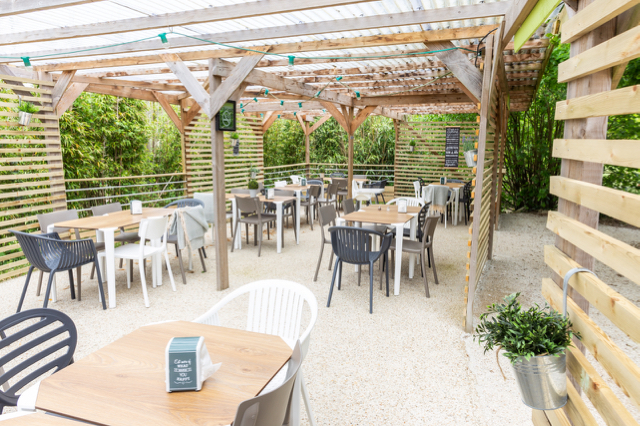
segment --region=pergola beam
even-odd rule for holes
[[[55,112],[58,118],[62,116],[72,105],[77,98],[84,92],[88,85],[89,84],[83,83],[71,83],[62,96],[57,105]]]
[[[198,104],[203,112],[208,116],[211,117],[209,110],[210,104],[209,95],[203,87],[176,54],[162,54],[160,55],[168,66],[184,85],[193,98]]]
[[[539,0],[513,0],[509,9],[505,15],[504,21],[505,23],[505,27],[502,40],[497,40],[497,42],[501,42],[502,46],[507,45],[511,40],[517,31],[531,12]]]
[[[171,105],[163,94],[156,91],[152,91],[153,95],[172,121],[176,126],[181,134],[184,133],[184,127],[182,121]]]
[[[428,41],[456,40],[482,37],[497,26],[493,25],[484,25],[475,27],[453,28],[438,30],[359,37],[340,39],[330,39],[305,42],[287,43],[268,46],[249,46],[244,49],[252,49],[263,50],[267,47],[271,48],[268,53],[287,54],[300,52],[351,49],[417,43]],[[36,65],[33,61],[35,71],[56,71],[90,69],[129,66],[156,64],[165,62],[160,55],[147,55],[145,56],[135,56],[53,64]],[[201,50],[180,53],[179,58],[184,61],[238,57],[246,56],[251,53],[241,49]],[[271,64],[288,65],[288,59],[272,61]],[[313,63],[313,58],[305,59],[300,58],[298,63]],[[340,60],[330,60],[326,62],[340,62]]]
[[[84,4],[89,3],[102,1],[104,0],[5,0],[0,2],[0,17],[16,15],[24,13],[28,13],[58,8]]]
[[[60,100],[70,84],[76,72],[74,71],[64,71],[58,79],[52,91],[52,106],[54,110],[55,110]]]
[[[255,66],[264,55],[262,54],[253,54],[255,55],[245,57],[235,66],[233,70],[212,94],[213,98],[210,103],[211,107],[209,117],[215,116],[221,108],[246,79],[248,75],[252,72]],[[215,69],[210,72],[215,74]],[[209,64],[214,63],[212,59]]]
[[[451,94],[447,95],[410,95],[392,96],[370,97],[363,97],[354,100],[354,106],[361,107],[372,105],[382,105],[386,106],[393,105],[429,104],[456,104],[473,103],[466,94]]]

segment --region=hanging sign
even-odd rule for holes
[[[236,102],[229,100],[221,107],[219,111],[216,115],[216,130],[221,131],[236,131]]]
[[[444,167],[453,168],[457,168],[458,166],[459,155],[460,133],[460,127],[446,127],[445,148],[445,162]]]

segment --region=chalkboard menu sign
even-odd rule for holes
[[[459,155],[460,133],[460,127],[446,127],[445,159],[445,167],[457,168],[458,166]]]

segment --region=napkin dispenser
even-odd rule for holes
[[[303,177],[303,178],[300,179],[300,182],[301,186],[306,186],[307,184],[307,179]]]
[[[137,215],[142,214],[142,202],[138,200],[132,200],[130,203],[130,211],[132,215]]]
[[[398,213],[406,213],[407,211],[407,201],[402,199],[399,199],[397,203],[398,209]]]
[[[170,340],[166,348],[166,388],[167,392],[201,390],[204,381],[219,369],[221,363],[213,365],[210,358],[207,348],[204,344],[204,337],[200,336],[198,337],[175,337]]]
[[[445,177],[441,177],[440,180],[440,184],[442,185],[446,185],[447,182],[447,178]]]
[[[268,199],[274,199],[275,193],[275,192],[274,188],[267,188],[265,191],[265,198]]]

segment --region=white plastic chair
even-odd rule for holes
[[[146,284],[145,275],[144,260],[158,254],[164,254],[168,272],[173,291],[176,291],[175,283],[172,272],[166,247],[167,237],[167,227],[168,219],[165,215],[164,217],[152,217],[141,221],[139,229],[140,244],[128,244],[116,248],[114,252],[115,258],[120,258],[127,259],[129,263],[134,260],[138,260],[140,269],[140,274],[145,306],[149,308],[149,301]],[[152,265],[153,285],[155,288],[157,270],[156,266]],[[130,289],[131,281],[130,268],[127,264],[127,285]],[[145,245],[146,240],[148,240],[156,246]]]
[[[418,197],[399,197],[393,199],[386,203],[387,205],[396,204],[400,200],[406,200],[407,204],[407,206],[414,206],[421,207],[425,204],[424,200]]]
[[[300,182],[300,176],[296,175],[291,175],[290,177],[292,181],[293,184],[298,185]]]
[[[420,181],[415,181],[413,182],[415,198],[421,198],[421,188]]]
[[[274,185],[275,185],[275,188],[279,188],[286,187],[287,185],[287,181],[276,181]]]
[[[247,284],[237,289],[225,297],[200,317],[196,318],[193,322],[220,326],[219,311],[230,302],[249,292],[249,301],[246,330],[256,332],[280,336],[292,349],[300,339],[303,361],[308,351],[310,340],[310,334],[317,320],[318,308],[316,297],[306,286],[291,281],[281,280],[263,280]],[[292,424],[299,424],[300,393],[302,393],[310,424],[314,426],[315,422],[309,399],[306,383],[301,368],[294,389],[291,406],[292,414]],[[284,380],[286,372],[283,368],[272,380],[261,393],[268,392],[281,384]],[[300,333],[302,315],[305,301],[308,305],[311,316],[306,329]]]

